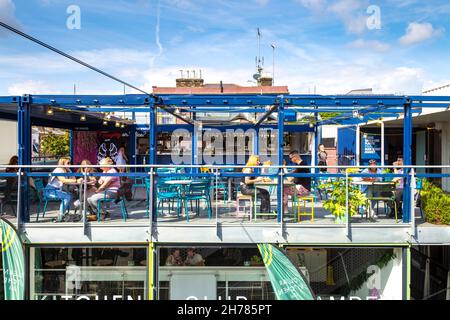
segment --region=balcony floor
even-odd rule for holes
[[[218,223],[230,225],[249,224],[277,224],[276,216],[259,216],[256,220],[253,216],[251,222],[248,216],[238,216],[236,210],[236,201],[227,201],[220,200],[216,201],[212,201],[212,218],[208,220],[207,211],[204,204],[200,203],[200,215],[198,215],[189,208],[189,222],[187,222],[185,217],[184,212],[178,217],[173,209],[169,211],[166,203],[163,209],[159,210],[158,224],[162,224],[166,225],[171,224],[182,225],[188,223],[194,225],[209,225]],[[339,224],[331,213],[322,207],[322,202],[317,201],[314,207],[314,221],[311,221],[309,216],[303,216],[299,223],[294,215],[298,208],[289,207],[289,215],[285,214],[285,223],[291,225],[334,225]],[[149,219],[145,217],[146,211],[146,203],[141,194],[137,193],[135,199],[137,200],[127,201],[126,205],[128,212],[127,224],[148,224]],[[40,213],[39,221],[36,222],[37,204],[31,204],[30,209],[31,215],[30,224],[51,224],[58,225],[65,224],[65,222],[59,223],[52,222],[58,217],[59,208],[59,204],[50,202],[44,218]],[[401,221],[396,222],[395,219],[388,218],[384,211],[384,207],[381,206],[378,210],[378,220],[370,220],[359,215],[352,218],[351,222],[356,223],[386,225],[399,225]],[[98,224],[123,224],[124,222],[121,216],[119,205],[114,205],[109,208],[107,203],[104,208],[111,213],[110,217],[99,222],[89,222],[93,225]],[[16,217],[12,214],[14,209],[10,206],[4,206],[4,217],[17,224]],[[416,209],[416,224],[425,223],[420,216],[420,209]],[[306,210],[311,212],[311,204],[308,202]],[[272,209],[276,209],[276,200],[272,204]],[[70,213],[75,212],[71,209]]]

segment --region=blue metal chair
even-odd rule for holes
[[[102,204],[116,202],[116,198],[108,198],[107,195],[107,190],[105,190],[104,194],[104,198],[99,200],[97,203],[97,221],[100,222],[101,212],[101,208]],[[125,200],[123,196],[118,195],[119,199],[118,203],[120,203],[121,214],[124,221],[125,223],[128,216],[128,212],[125,204]]]
[[[187,222],[189,222],[189,215],[187,205],[187,201],[196,201],[196,212],[199,216],[199,208],[200,210],[199,201],[205,201],[207,206],[208,218],[211,219],[212,215],[211,200],[209,192],[209,181],[205,179],[201,180],[195,181],[188,186],[186,191],[185,196],[182,200],[183,200],[186,217]]]
[[[63,202],[63,212],[65,212],[66,208],[64,208],[64,204],[63,200],[56,197],[47,197],[50,195],[56,191],[56,190],[45,188],[42,179],[38,178],[33,180],[35,185],[39,203],[37,212],[36,221],[38,221],[41,209],[42,209],[42,204],[44,204],[43,208],[42,217],[45,217],[48,202]],[[67,208],[68,212],[70,208]]]
[[[132,192],[132,197],[134,200],[135,196],[135,193],[137,189],[141,188],[146,188],[145,179],[145,177],[135,177],[133,183],[132,188],[131,186]]]
[[[156,196],[157,200],[156,213],[157,216],[160,208],[164,209],[164,203],[167,202],[169,206],[170,211],[171,203],[173,208],[176,200],[177,210],[177,217],[181,216],[180,215],[181,203],[181,198],[179,190],[176,185],[166,185],[164,181],[171,180],[170,178],[158,178],[156,185]],[[150,179],[146,179],[145,181],[147,188],[147,207],[146,216],[149,217],[149,211],[150,203],[149,203],[151,188],[150,183]]]
[[[220,190],[224,191],[223,192],[223,200],[224,204],[225,204],[228,198],[228,191],[229,193],[228,186],[228,178],[220,178],[220,176],[217,180],[217,185],[215,177],[211,177],[210,180],[210,184],[209,189],[210,193],[214,193],[219,191]],[[221,170],[224,172],[233,172],[235,168],[230,169],[226,168]],[[211,169],[208,173],[212,173]]]
[[[417,178],[416,181],[416,192],[414,195],[414,200],[417,208],[418,206],[420,211],[421,216],[422,220],[424,218],[423,211],[421,203],[421,197],[420,193],[423,188],[423,180],[425,179]]]

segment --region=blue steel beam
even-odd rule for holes
[[[29,96],[32,105],[65,106],[125,106],[129,105],[134,106],[141,106],[150,104],[151,100],[150,96],[138,94],[140,95],[33,95]]]
[[[18,135],[18,165],[31,165],[31,132],[30,109],[30,105],[21,98],[17,102],[18,113],[17,111]],[[29,222],[29,213],[28,190],[28,179],[25,177],[29,169],[23,169],[25,175],[22,177],[20,185],[21,189],[21,193],[19,210],[17,213],[20,218],[21,223]]]
[[[0,104],[7,104],[16,106],[20,99],[20,97],[16,96],[0,96]]]
[[[247,106],[270,105],[274,105],[279,104],[279,98],[275,96],[261,95],[184,95],[159,95],[158,105],[173,106],[193,106],[197,107],[206,106],[226,106],[224,107],[233,106]]]
[[[403,127],[404,133],[403,145],[403,149],[404,165],[407,166],[412,165],[412,119],[411,106],[408,100],[404,106],[404,123]],[[405,180],[404,186],[405,186],[403,194],[403,221],[406,223],[410,222],[414,217],[410,217],[410,204],[412,200],[412,197],[409,186],[411,181],[409,174]],[[411,169],[407,169],[404,173],[409,173]]]
[[[278,108],[278,165],[281,166],[283,165],[284,151],[284,120],[285,115],[284,112],[285,110],[284,99],[285,98],[281,97],[281,102]],[[283,203],[282,190],[284,183],[283,179],[278,179],[277,198],[277,219],[280,224],[282,218],[281,213],[283,209]]]
[[[286,104],[306,107],[307,106],[319,106],[317,107],[326,106],[337,106],[335,107],[344,106],[366,106],[373,105],[398,106],[402,106],[405,100],[403,96],[399,96],[373,95],[367,96],[359,95],[355,96],[343,95],[329,96],[307,95],[292,95],[284,97],[290,101]]]
[[[254,128],[252,124],[246,124],[224,125],[213,125],[203,124],[203,129],[216,129],[222,132],[226,132],[226,130],[235,130],[239,129],[246,130]],[[183,129],[193,132],[193,126],[185,124],[161,124],[157,126],[157,132],[171,132],[177,129]],[[310,128],[308,124],[302,125],[294,125],[284,124],[285,132],[313,132],[313,128]],[[139,124],[135,126],[137,131],[149,131],[148,125]],[[259,127],[270,129],[277,129],[279,124],[275,124],[267,125],[269,124],[264,124]]]
[[[156,108],[154,104],[150,104],[149,109],[149,157],[150,159],[149,164],[153,165],[157,163],[157,144],[156,140],[157,136],[157,123]]]

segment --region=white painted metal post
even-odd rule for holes
[[[22,195],[21,192],[22,174],[23,176],[22,168],[19,168],[19,171],[17,172],[18,178],[17,204],[16,216],[17,218],[17,227],[20,232],[21,229],[21,205],[21,199]]]
[[[349,208],[349,180],[348,173],[348,169],[347,167],[345,172],[346,178],[346,207],[345,216],[346,222],[345,220],[346,226],[346,234],[348,238],[350,235],[350,227]]]
[[[447,277],[446,295],[446,300],[450,300],[450,272],[449,270]]]
[[[360,130],[360,126],[359,123],[356,127],[356,147],[355,162],[356,166],[359,166],[360,164],[360,153],[361,147]]]
[[[424,299],[428,297],[430,294],[430,260],[428,257],[426,261],[425,271],[424,288],[423,293],[423,297]]]
[[[410,207],[410,215],[411,227],[412,231],[411,234],[415,239],[416,235],[415,216],[415,197],[416,183],[415,172],[413,168],[412,168],[410,172],[410,192],[411,196]]]
[[[384,166],[385,164],[385,131],[384,122],[382,121],[380,121],[381,125],[381,166]]]

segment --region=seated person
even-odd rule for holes
[[[311,177],[288,177],[287,180],[294,183],[296,187],[288,187],[284,188],[283,196],[283,202],[286,210],[287,208],[288,196],[297,194],[298,197],[304,197],[310,195],[311,185]],[[303,160],[300,155],[298,151],[293,151],[288,155],[292,163],[298,166],[306,166],[307,164],[302,162]],[[289,172],[295,174],[310,174],[311,170],[308,168],[297,168]]]
[[[100,185],[94,193],[94,194],[87,199],[89,205],[91,209],[95,212],[97,211],[97,207],[98,201],[105,198],[114,199],[117,197],[120,186],[120,176],[101,176],[98,182]],[[118,173],[115,168],[110,167],[115,163],[109,158],[105,158],[101,160],[100,165],[105,167],[100,167],[104,174],[105,173],[111,174]],[[106,211],[103,215],[103,218],[107,218],[109,216],[109,212]]]
[[[392,181],[396,183],[396,205],[398,213],[397,217],[402,217],[402,208],[403,196],[404,182],[404,178],[400,177],[395,177]],[[397,174],[404,174],[404,169],[400,167],[404,165],[402,157],[398,157],[396,162],[393,163],[394,166],[398,166],[401,168],[394,168],[394,173]],[[389,216],[389,217],[394,218],[395,216],[395,208],[391,207],[391,212]]]
[[[205,265],[203,257],[200,254],[196,253],[194,248],[189,248],[187,252],[187,257],[185,261],[185,266],[203,266]]]
[[[5,198],[7,202],[12,201],[12,196],[17,194],[18,188],[18,177],[7,177],[6,179],[5,194]],[[13,166],[17,166],[18,164],[18,156],[15,155],[10,158],[8,165]],[[28,183],[29,187],[35,192],[36,192],[36,187],[34,183],[34,180],[30,177],[29,176]],[[7,173],[18,173],[20,169],[16,168],[8,168],[4,171]]]
[[[171,252],[173,253],[167,257],[165,264],[167,266],[183,266],[184,264],[180,254],[180,250],[179,249],[175,249]]]
[[[261,177],[252,177],[248,176],[243,178],[240,184],[240,190],[243,195],[249,195],[253,196],[255,193],[255,189],[254,184],[259,182],[270,181],[270,179]],[[270,213],[270,195],[268,191],[264,189],[260,188],[256,188],[256,194],[259,199],[261,199],[261,206],[260,210],[264,213]],[[248,160],[246,166],[242,171],[244,173],[251,174],[255,171],[252,167],[261,165],[259,156],[255,155],[251,155]]]
[[[45,196],[50,199],[56,199],[61,200],[60,213],[59,218],[55,221],[60,222],[64,217],[64,211],[69,210],[72,197],[69,192],[63,191],[63,187],[76,182],[76,179],[72,177],[68,178],[63,176],[51,176],[47,185],[44,191]],[[66,167],[70,165],[70,159],[64,157],[59,159],[58,163],[58,167],[54,169],[52,173],[58,174],[71,172],[69,168]]]
[[[86,199],[91,197],[91,196],[95,194],[97,181],[96,177],[92,176],[88,176],[87,178],[86,185]],[[80,173],[85,173],[87,174],[95,172],[95,168],[82,168],[82,166],[89,166],[93,164],[88,160],[84,160],[80,163],[80,167],[77,172]],[[80,200],[76,200],[74,203],[74,207],[79,208],[81,205]],[[77,179],[78,184],[84,184],[84,177]],[[84,189],[79,191],[81,192],[85,190]],[[82,194],[82,200],[84,196]]]
[[[382,172],[381,168],[376,168],[377,164],[376,160],[372,159],[370,160],[369,161],[369,168],[364,169],[361,173],[364,174],[381,174]],[[379,192],[375,191],[372,187],[366,186],[362,186],[361,191],[366,194],[366,197],[371,198],[380,196]],[[376,213],[374,211],[376,205],[376,201],[371,201],[369,208],[368,207],[369,213],[369,217],[374,219],[378,218]],[[362,177],[361,181],[374,182],[381,182],[383,178],[379,177]]]

